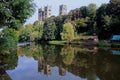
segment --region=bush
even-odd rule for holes
[[[18,36],[17,32],[13,29],[9,28],[7,28],[3,30],[2,33],[1,35],[0,33],[0,48],[3,48],[0,50],[5,50],[3,49],[8,50],[12,50],[16,48],[17,46],[18,40]]]

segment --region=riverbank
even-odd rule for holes
[[[57,41],[48,41],[48,44],[60,45],[64,45],[69,44],[73,45],[86,46],[92,46],[105,47],[114,47],[112,48],[116,47],[114,48],[120,48],[120,42],[119,44],[117,43],[111,43],[103,41],[95,42],[83,42],[77,41],[73,41],[69,43],[68,43],[65,41],[59,41],[55,40]]]

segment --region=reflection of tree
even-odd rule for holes
[[[44,68],[44,63],[41,57],[42,56],[38,56],[38,72],[43,72]]]
[[[20,56],[24,55],[22,49],[21,51],[22,48],[21,47],[17,47],[17,55]]]
[[[5,72],[5,70],[9,70],[9,69],[15,69],[16,66],[17,66],[17,60],[18,60],[18,58],[16,53],[17,53],[17,50],[13,48],[10,50],[10,48],[9,47],[1,47],[1,52],[0,52],[0,80],[11,80],[10,77],[7,75],[7,73]],[[12,46],[11,46],[12,47]],[[2,67],[1,67],[2,66]]]
[[[59,75],[64,76],[66,75],[66,69],[64,68],[59,68]]]
[[[116,80],[120,79],[120,75],[119,77],[120,71],[119,72],[120,64],[120,56],[109,54],[112,52],[109,51],[101,50],[97,53],[99,54],[96,54],[96,65],[100,65],[98,66],[96,66],[96,72],[98,76],[99,76],[101,80]]]
[[[16,50],[12,50],[8,52],[10,53],[8,54],[6,54],[6,53],[2,55],[0,55],[0,66],[8,65],[4,67],[6,68],[4,69],[13,69],[17,66],[17,62],[18,58],[16,54]],[[3,52],[4,52],[4,51],[3,50]]]
[[[54,64],[56,57],[57,53],[55,53],[55,46],[51,46],[53,45],[49,46],[47,44],[44,48],[44,58],[46,62],[47,60],[47,63],[51,63]]]
[[[7,73],[5,72],[4,68],[0,67],[0,80],[11,80]]]
[[[44,52],[43,50],[44,54],[44,59],[46,63],[52,66],[54,66],[56,63],[58,53],[59,55],[60,50],[61,50],[59,46],[51,45],[45,45],[44,47],[43,45]]]
[[[43,50],[41,46],[42,45],[37,45],[33,44],[35,45],[31,44],[33,45],[27,46],[18,47],[17,52],[18,56],[26,55],[28,57],[35,57],[33,58],[37,59],[37,56],[42,56],[43,58]]]
[[[38,60],[38,72],[42,72],[47,75],[51,74],[51,66],[45,63],[39,55]]]
[[[116,80],[120,78],[119,76],[120,72],[119,70],[120,64],[120,60],[119,56],[116,56],[109,53],[111,52],[107,50],[103,50],[99,49],[96,51],[94,52],[94,47],[85,48],[83,47],[79,47],[73,46],[75,47],[70,46],[62,47],[63,46],[47,45],[42,45],[44,46],[36,45],[32,45],[32,47],[27,46],[23,47],[21,47],[21,49],[20,53],[23,52],[23,54],[30,56],[30,55],[37,59],[38,59],[38,69],[41,69],[41,71],[46,71],[49,75],[49,71],[51,74],[51,72],[50,68],[47,68],[47,66],[58,66],[60,75],[65,75],[66,73],[66,67],[67,69],[67,70],[75,75],[79,76],[83,78],[87,78],[89,80],[95,80],[97,77],[101,79],[102,80]],[[40,59],[38,58],[41,57]],[[45,68],[46,65],[46,70]],[[96,50],[96,47],[95,49]],[[95,53],[97,54],[94,54]]]
[[[71,65],[68,66],[68,71],[76,75],[78,75],[83,78],[87,78],[89,80],[94,80],[98,77],[97,76],[102,80],[116,80],[120,78],[119,76],[120,72],[119,70],[120,64],[120,56],[116,56],[109,53],[111,52],[107,51],[100,51],[102,50],[98,51],[98,53],[94,54],[87,52],[87,54],[85,54],[78,52],[75,57]]]
[[[70,47],[72,46],[66,46],[68,47],[63,47],[60,54],[61,54],[63,62],[65,63],[63,64],[70,65],[71,64],[73,60],[75,55],[74,54],[74,48]]]
[[[88,70],[89,70],[88,58],[90,58],[85,54],[81,53],[77,53],[76,58],[75,56],[74,60],[72,64],[68,66],[68,71],[83,78],[86,78]]]

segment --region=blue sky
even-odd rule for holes
[[[110,1],[108,0],[34,0],[34,3],[37,5],[36,10],[32,17],[29,18],[25,24],[27,24],[31,23],[31,24],[38,19],[38,9],[41,7],[43,7],[47,5],[51,5],[52,7],[52,15],[53,15],[57,16],[59,13],[59,5],[63,4],[67,5],[67,12],[68,12],[73,9],[78,8],[80,8],[82,6],[87,6],[91,3],[95,3],[97,6],[98,7],[103,3],[107,3]]]

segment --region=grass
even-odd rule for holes
[[[82,45],[80,46],[85,45],[93,46],[104,47],[109,47],[116,48],[120,48],[120,44],[112,44],[108,42],[106,42],[102,40],[96,43],[92,42],[87,42],[73,41],[68,44],[75,45]],[[66,45],[68,43],[65,41],[60,41],[54,40],[56,41],[48,41],[49,44],[60,45]]]
[[[49,44],[61,45],[65,45],[66,43],[66,41],[60,41],[54,40],[56,41],[48,41]]]
[[[67,41],[60,41],[54,40],[56,41],[48,41],[49,44],[62,45],[63,45],[67,44]],[[73,41],[68,44],[72,44],[73,46],[73,44],[76,45],[81,45],[85,43],[78,41]]]
[[[73,41],[69,44],[81,45],[85,44],[84,43],[84,42],[77,41]]]

